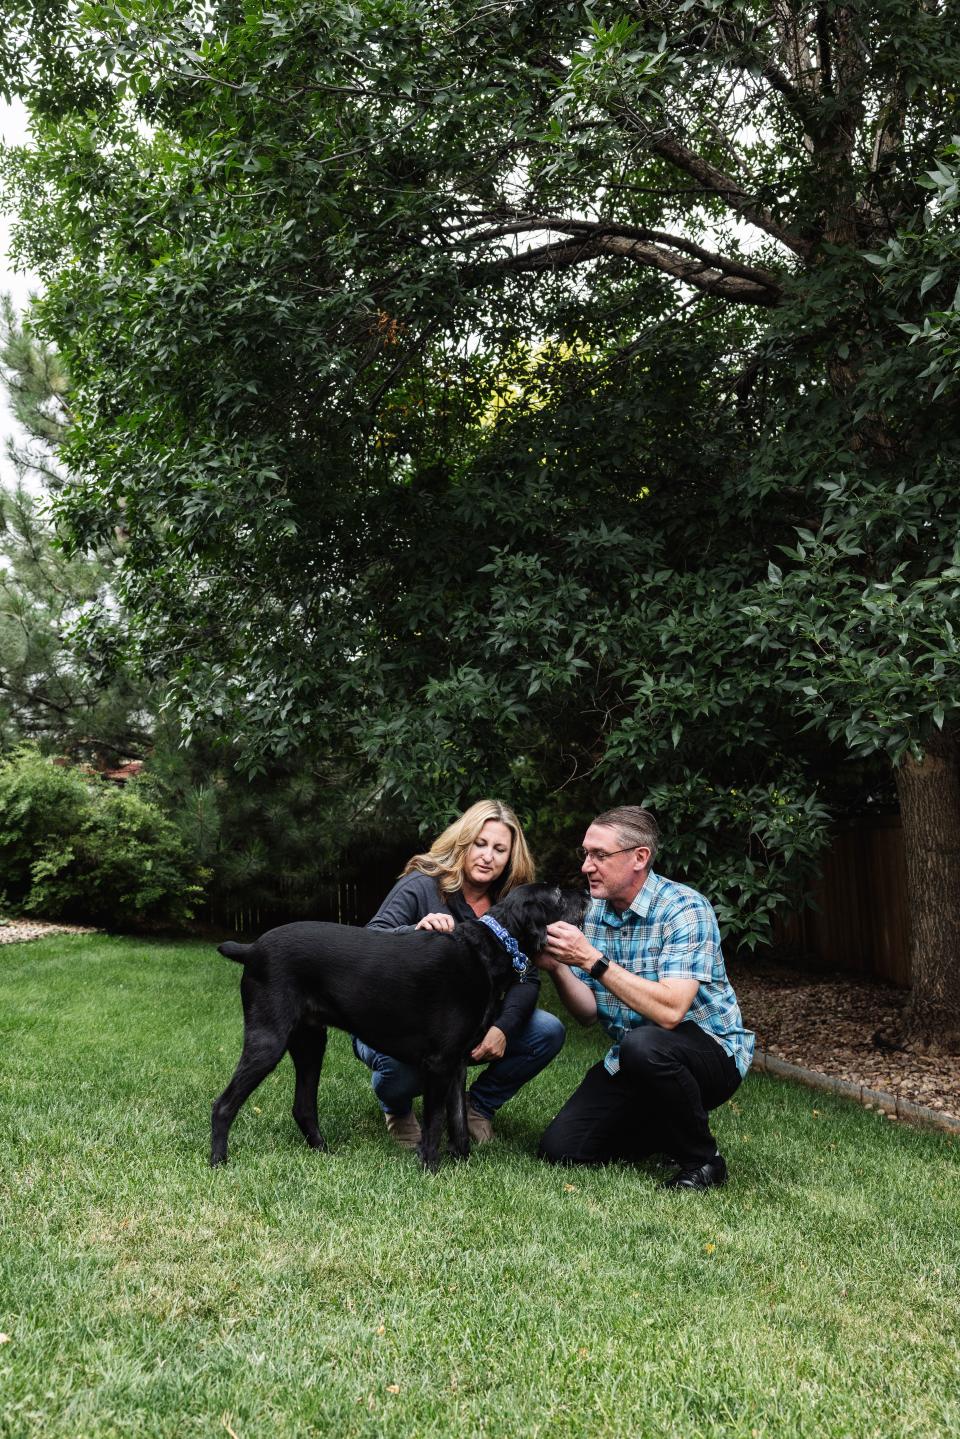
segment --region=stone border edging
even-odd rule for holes
[[[960,1134],[960,1118],[913,1102],[888,1092],[876,1090],[783,1060],[761,1049],[756,1050],[753,1061],[753,1069],[779,1077],[795,1080],[808,1086],[851,1099],[863,1105],[872,1105],[886,1113],[913,1123],[930,1126],[952,1134]]]

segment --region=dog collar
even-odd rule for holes
[[[480,916],[480,922],[489,928],[496,936],[507,951],[511,958],[514,971],[520,976],[522,981],[529,969],[529,962],[526,955],[520,950],[517,940],[496,920],[489,915]]]

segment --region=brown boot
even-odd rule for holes
[[[405,1115],[384,1114],[387,1130],[399,1146],[408,1149],[414,1149],[419,1143],[421,1139],[421,1129],[413,1109]]]
[[[491,1120],[474,1108],[472,1104],[468,1103],[466,1112],[467,1126],[472,1143],[477,1144],[482,1144],[492,1141],[494,1137],[494,1130]]]

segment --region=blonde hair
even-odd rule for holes
[[[414,855],[403,869],[404,875],[417,871],[435,878],[443,894],[450,894],[462,889],[464,872],[468,850],[479,835],[485,823],[492,820],[502,823],[510,830],[512,838],[510,856],[505,871],[492,890],[498,896],[502,896],[518,885],[530,882],[535,878],[535,866],[518,819],[513,810],[499,801],[481,800],[472,805],[440,834],[426,853]]]

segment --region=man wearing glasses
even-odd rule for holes
[[[594,1164],[666,1154],[679,1165],[667,1187],[703,1191],[726,1182],[727,1170],[709,1128],[708,1112],[731,1098],[750,1066],[755,1036],[744,1027],[737,1000],[726,974],[715,913],[704,896],[651,870],[660,834],[652,815],[640,807],[626,806],[600,814],[588,828],[580,851],[591,897],[582,931],[562,921],[547,928],[547,945],[536,962],[551,975],[566,1009],[585,1026],[599,1020],[613,1042],[605,1057],[591,1069],[543,1135],[539,1151],[549,1162]]]

